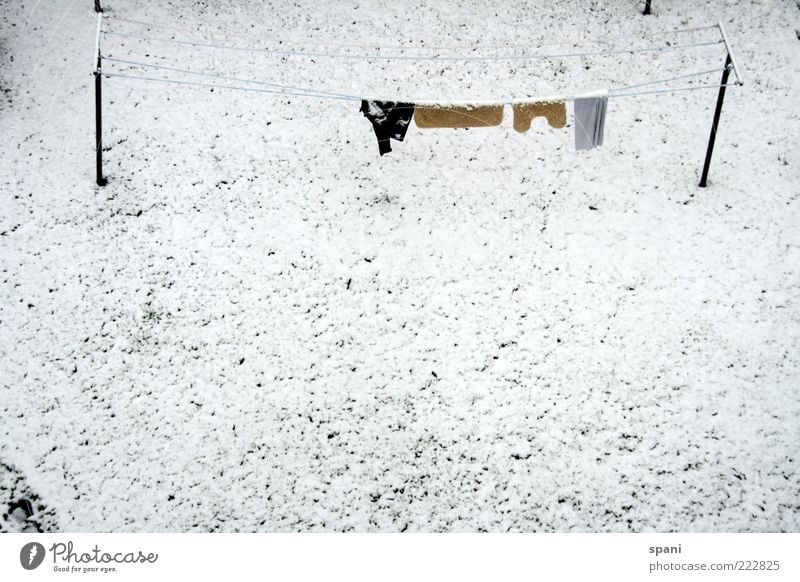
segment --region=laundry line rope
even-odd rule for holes
[[[310,89],[295,88],[297,90],[281,89],[263,89],[211,83],[205,83],[136,75],[121,74],[107,71],[102,69],[97,72],[106,78],[110,77],[131,79],[216,89],[226,89],[239,91],[280,95],[351,101],[360,101],[369,98],[352,95],[339,95],[323,93]],[[734,86],[738,86],[737,82],[725,84],[714,84],[646,91],[621,93],[610,91],[606,96],[611,98],[681,92]],[[548,101],[552,100],[571,101],[581,98],[580,96],[568,96],[564,97],[549,97],[541,99],[531,99],[525,101]],[[470,101],[469,104],[475,105],[492,104],[496,105],[501,104],[495,101],[485,103]],[[449,105],[457,105],[448,103],[439,104],[429,103],[447,110]],[[394,99],[398,102],[413,102],[413,100]],[[513,102],[503,102],[504,105],[513,105]],[[596,95],[596,93],[587,93],[587,95]]]
[[[181,85],[201,87],[216,89],[216,88],[242,91],[247,92],[264,93],[280,95],[313,97],[339,100],[354,101],[361,100],[361,97],[351,96],[338,96],[316,93],[309,90],[303,90],[295,91],[275,89],[262,89],[232,85],[227,85],[208,83],[204,83],[136,75],[129,75],[109,72],[101,69],[99,72],[103,77],[111,77],[150,81]]]
[[[110,31],[102,31],[102,35],[124,38],[131,38],[147,41],[215,49],[301,57],[344,59],[349,60],[397,60],[420,61],[448,61],[453,62],[482,61],[534,60],[543,59],[566,58],[582,58],[628,54],[653,53],[705,47],[724,44],[722,39],[709,41],[653,47],[645,47],[622,49],[606,51],[570,52],[546,54],[478,56],[428,56],[363,54],[359,53],[352,54],[309,51],[296,51],[238,46],[181,39],[148,36]]]
[[[357,97],[353,95],[333,92],[322,90],[310,89],[264,81],[243,78],[216,74],[203,71],[196,71],[163,65],[115,58],[106,56],[102,56],[102,60],[145,68],[149,68],[205,77],[250,84],[259,85],[303,92],[351,99]]]
[[[271,82],[217,74],[206,71],[199,71],[139,61],[103,56],[103,60],[138,67],[169,71],[178,73],[241,83],[264,86],[279,89],[278,93],[289,91],[322,97],[326,96],[350,100],[361,100],[359,96],[353,94],[293,86]],[[722,72],[724,68],[713,69],[683,74],[668,78],[656,80],[615,88],[609,91],[609,95],[636,88],[659,84]],[[428,99],[391,99],[395,101],[402,102],[428,103],[433,101]],[[486,104],[495,103],[503,101],[508,105],[512,102],[499,99],[494,101],[487,101]]]
[[[469,50],[541,48],[543,46],[558,46],[558,44],[538,45],[527,44],[481,45],[468,44],[454,45],[395,45],[352,43],[322,42],[314,42],[307,39],[286,39],[274,38],[269,41],[278,44],[301,45],[315,47],[330,47],[372,49],[411,50]],[[199,32],[195,29],[148,21],[137,20],[106,14],[105,19],[153,28],[175,30],[192,33]],[[705,31],[717,28],[717,24],[660,31],[639,36],[639,38],[649,38]],[[610,44],[614,42],[629,41],[630,37],[612,36],[595,37],[581,42],[593,44]],[[252,36],[226,32],[224,36],[242,39],[252,39]]]
[[[702,71],[680,75],[664,79],[654,80],[626,86],[620,87],[610,90],[611,93],[652,85],[658,84],[700,76],[708,75],[714,73],[721,73],[726,69],[724,68],[718,68]]]
[[[708,89],[718,89],[724,87],[736,87],[740,85],[737,83],[728,83],[724,84],[718,83],[716,84],[700,85],[689,87],[668,89],[621,93],[609,93],[608,97],[623,97],[660,94],[673,93],[688,91]]]

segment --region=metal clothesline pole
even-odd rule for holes
[[[102,59],[100,51],[100,37],[102,22],[102,11],[98,15],[96,46],[95,51],[95,68],[94,72],[95,98],[95,113],[96,135],[95,145],[96,149],[96,182],[98,186],[105,186],[107,182],[103,175],[102,160],[102,77],[101,73],[102,67]]]
[[[725,68],[722,75],[722,79],[717,101],[708,143],[705,160],[699,187],[707,187],[707,180],[716,137],[717,130],[721,114],[722,107],[726,90],[726,87],[731,67],[731,60],[730,55],[726,55]]]
[[[733,71],[736,78],[736,84],[741,85],[743,84],[740,74],[735,62],[723,25],[720,21],[718,25],[726,50],[726,58],[712,124],[703,168],[701,178],[699,183],[699,187],[707,188],[707,181],[722,109],[730,72]]]

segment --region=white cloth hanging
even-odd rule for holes
[[[591,95],[576,97],[574,103],[575,139],[575,150],[586,150],[603,145],[605,120],[608,100],[608,91],[603,91]]]

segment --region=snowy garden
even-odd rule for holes
[[[101,21],[88,0],[28,0],[0,3],[0,531],[202,532],[207,531],[800,532],[800,110],[800,5],[792,0],[653,0],[650,15],[643,15],[644,0],[443,2],[178,0],[104,0]],[[412,104],[389,153],[380,155],[375,102]],[[707,185],[699,186],[727,55],[733,54]],[[102,179],[97,185],[95,79],[102,83]],[[467,124],[425,112],[438,107],[478,121]],[[582,119],[592,122],[602,138],[581,142]],[[545,98],[550,114],[523,109]]]

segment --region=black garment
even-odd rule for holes
[[[380,156],[391,151],[390,138],[403,141],[414,112],[414,104],[385,101],[372,101],[362,100],[360,112],[371,121],[379,146]]]

